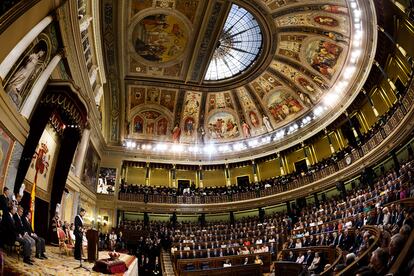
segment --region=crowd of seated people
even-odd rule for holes
[[[113,228],[109,234],[109,230],[105,233],[101,231],[99,233],[99,250],[107,250],[111,251],[115,250],[119,252],[122,252],[126,250],[126,246],[124,237],[122,231],[118,231],[118,233],[115,232],[117,231]]]
[[[394,263],[409,237],[414,225],[414,209],[405,207],[401,204],[393,204],[394,201],[414,196],[413,191],[414,186],[412,175],[414,169],[411,161],[402,166],[399,171],[386,174],[378,178],[373,187],[349,192],[346,197],[341,200],[328,201],[316,208],[308,206],[304,208],[298,217],[298,221],[293,225],[292,234],[284,248],[301,248],[311,246],[329,246],[341,248],[346,255],[344,263],[337,265],[334,270],[338,272],[357,259],[361,275],[385,275]],[[364,229],[365,224],[376,227],[380,230],[379,243],[369,258],[359,259],[362,254],[373,244],[374,236]],[[309,256],[302,254],[295,255],[290,251],[285,260],[302,263],[310,270],[314,271],[307,260]],[[409,267],[402,275],[411,271],[412,267]],[[321,271],[322,265],[316,270]],[[354,234],[348,234],[349,230]]]
[[[23,258],[23,262],[29,265],[33,265],[32,252],[35,247],[35,257],[42,260],[47,258],[45,254],[46,251],[45,246],[45,240],[37,235],[33,230],[31,220],[31,214],[28,210],[24,210],[22,206],[19,205],[21,196],[17,196],[12,199],[9,196],[9,189],[4,186],[3,193],[0,197],[0,204],[2,213],[0,227],[0,245],[3,247],[7,247],[11,248],[15,245],[16,241],[22,249]]]
[[[274,242],[275,248],[282,243],[284,235],[291,235],[287,245],[291,248],[297,248],[316,245],[338,246],[348,253],[350,262],[353,255],[357,258],[365,250],[372,240],[372,235],[361,229],[364,225],[374,225],[381,228],[383,248],[388,246],[387,242],[398,232],[403,232],[406,237],[410,230],[403,222],[409,216],[409,211],[398,204],[393,204],[394,201],[414,196],[413,174],[414,168],[412,162],[407,162],[397,171],[387,172],[370,185],[362,183],[359,187],[337,196],[299,208],[293,205],[290,214],[285,212],[275,213],[260,219],[256,217],[251,217],[230,223],[224,222],[197,223],[193,222],[162,223],[150,222],[149,232],[162,233],[167,236],[171,245],[170,249],[177,259],[208,257],[207,252],[210,252],[210,257],[249,254],[256,252],[265,252],[270,249],[269,245]],[[141,231],[147,228],[142,221],[126,221],[121,223],[121,228],[131,231]],[[324,261],[322,256],[319,262],[315,261],[312,270],[317,271],[324,267]],[[295,256],[295,261],[301,256]],[[197,251],[195,255],[193,251]]]

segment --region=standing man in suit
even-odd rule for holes
[[[81,252],[82,252],[83,232],[83,218],[86,213],[86,211],[82,208],[81,207],[79,215],[76,216],[75,219],[74,223],[75,225],[74,233],[75,237],[75,245],[74,256],[76,260],[81,260],[82,256]]]

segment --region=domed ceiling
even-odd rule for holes
[[[376,39],[369,29],[373,23],[371,1],[343,0],[266,0],[258,1],[142,0],[117,1],[103,0],[103,43],[108,81],[107,93],[111,108],[108,112],[109,142],[126,144],[130,147],[154,155],[159,150],[167,150],[171,147],[178,148],[179,154],[200,155],[206,154],[200,147],[207,145],[218,152],[231,152],[238,147],[242,150],[281,140],[296,132],[295,140],[304,139],[306,135],[298,133],[313,131],[332,120],[338,112],[349,104],[362,84],[369,68]],[[112,3],[112,17],[108,19],[110,3]]]

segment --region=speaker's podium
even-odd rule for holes
[[[98,235],[98,231],[94,229],[90,229],[86,231],[86,236],[88,244],[87,245],[88,258],[88,262],[95,262],[98,258],[98,240],[99,242]]]

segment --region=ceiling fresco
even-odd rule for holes
[[[124,122],[119,122],[120,143],[125,139],[134,139],[138,141],[168,142],[186,144],[215,143],[244,140],[271,133],[307,115],[338,82],[349,59],[352,39],[352,17],[348,0],[328,0],[324,1],[310,0],[201,1],[191,0],[130,0],[126,1],[114,1],[119,18],[113,26],[123,41],[117,44],[119,53],[116,58],[106,55],[106,62],[116,62],[120,67],[118,79],[123,84],[119,98],[124,101]],[[238,7],[252,16],[260,27],[260,49],[252,64],[242,71],[221,82],[219,75],[216,82],[206,77],[208,69],[218,55],[215,51],[221,47],[224,39],[227,47],[233,47],[234,52],[241,51],[238,44],[223,36],[223,32],[231,33],[227,28],[227,15]],[[232,28],[240,28],[240,32],[245,32],[243,27],[233,23]],[[246,36],[247,41],[255,36]],[[229,66],[223,59],[223,66]]]

